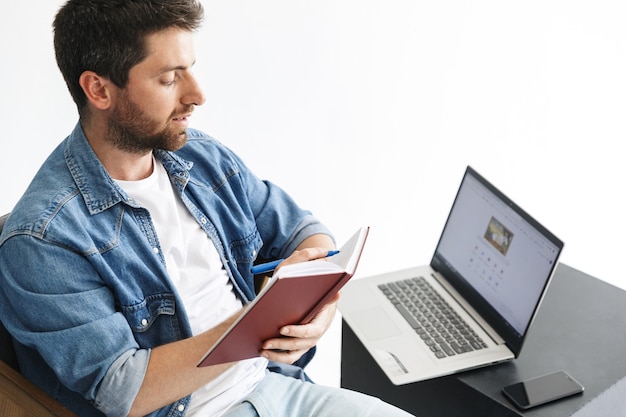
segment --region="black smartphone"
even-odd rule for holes
[[[552,373],[523,381],[504,387],[502,391],[504,395],[508,398],[518,407],[524,410],[543,404],[559,399],[583,392],[584,387],[564,371],[557,371]]]

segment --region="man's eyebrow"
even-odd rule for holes
[[[191,66],[180,65],[174,66],[166,66],[162,67],[157,71],[157,75],[159,75],[178,70],[186,70],[194,66],[195,64],[195,60],[191,65]]]

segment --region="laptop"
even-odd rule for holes
[[[519,356],[527,335],[551,280],[564,245],[560,240],[468,165],[430,264],[351,280],[342,291],[338,307],[344,319],[391,381],[398,385],[429,379],[511,360]]]

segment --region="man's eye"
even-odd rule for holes
[[[163,80],[162,83],[163,84],[167,86],[175,85],[176,81],[175,79],[172,80]]]

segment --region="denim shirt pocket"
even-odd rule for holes
[[[253,232],[246,236],[240,239],[231,241],[229,247],[233,258],[239,270],[248,270],[257,257],[262,246],[263,242],[257,229],[255,228]]]
[[[241,239],[230,242],[230,247],[234,260],[238,263],[250,263],[254,261],[258,255],[258,253],[263,243],[257,228],[252,233]]]
[[[120,306],[120,310],[125,317],[129,324],[139,345],[143,347],[152,347],[182,339],[180,328],[176,314],[176,300],[174,294],[168,293],[151,295],[147,297],[142,301],[136,304]]]
[[[254,291],[254,279],[250,270],[254,262],[257,258],[260,250],[263,245],[263,242],[257,229],[255,228],[253,232],[249,234],[245,237],[240,239],[231,241],[229,245],[229,249],[232,256],[232,259],[240,275],[247,283],[247,287],[248,291],[244,291],[245,298],[249,301],[255,296]]]

